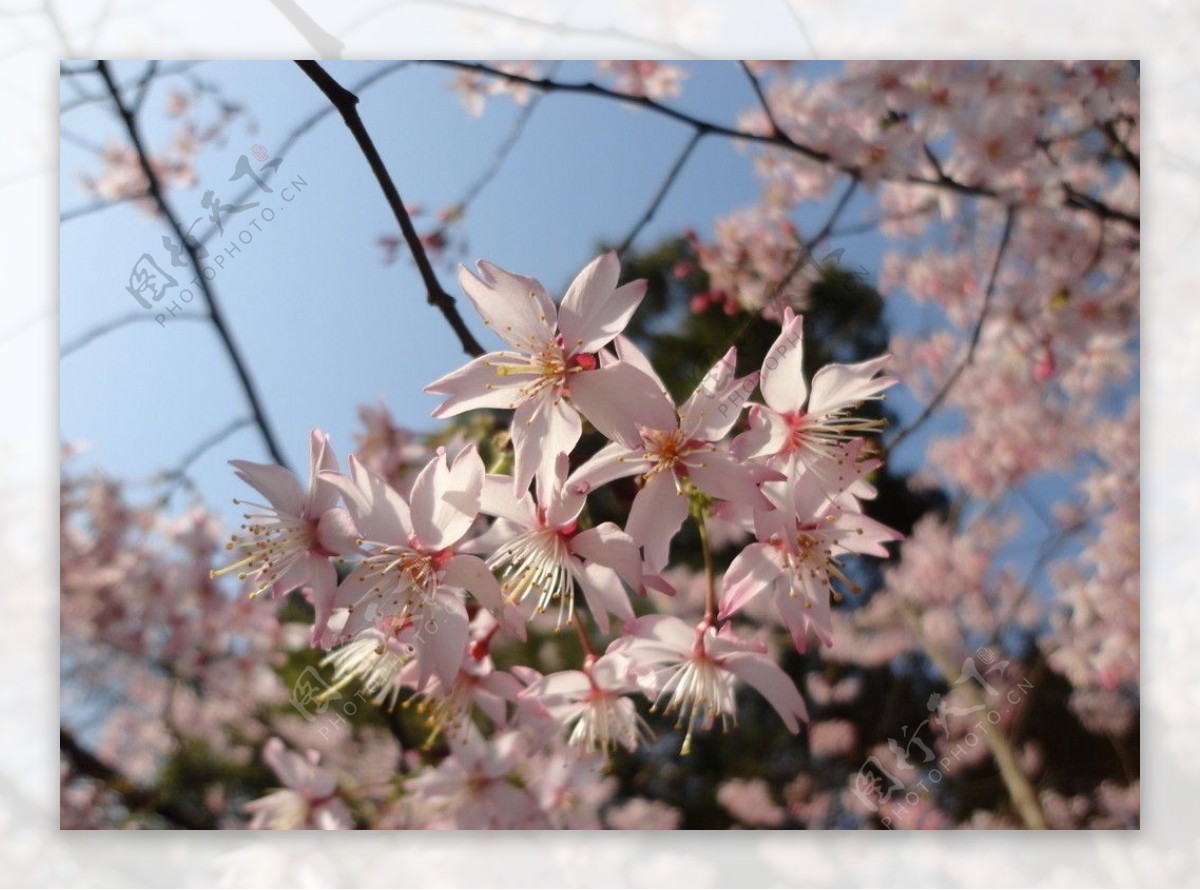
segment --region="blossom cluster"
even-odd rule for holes
[[[645,281],[619,283],[619,259],[609,252],[584,267],[557,304],[538,281],[485,262],[459,276],[465,294],[506,348],[480,356],[425,388],[444,397],[433,416],[443,418],[478,409],[511,411],[510,448],[486,468],[477,443],[460,440],[441,446],[404,484],[352,454],[343,472],[326,435],[312,432],[307,486],[279,466],[233,461],[239,476],[263,495],[227,546],[233,560],[213,576],[235,572],[254,596],[303,590],[314,611],[310,643],[327,651],[336,690],[354,684],[382,707],[420,701],[432,733],[446,738],[451,753],[405,782],[406,790],[458,827],[535,825],[546,816],[531,791],[504,778],[552,739],[572,751],[567,770],[595,771],[616,748],[634,750],[651,736],[638,699],[676,717],[686,753],[696,732],[737,722],[736,687],[742,683],[762,694],[793,734],[808,717],[804,699],[744,610],[754,600],[768,600],[798,651],[832,639],[831,597],[853,586],[844,561],[860,554],[885,558],[897,533],[864,514],[862,501],[875,495],[868,478],[881,463],[864,452],[876,424],[853,413],[896,381],[881,374],[887,356],[856,364],[830,364],[805,380],[803,318],[788,311],[760,370],[739,377],[735,347],[720,358],[684,403],[676,404],[645,355],[622,332],[645,294]],[[721,580],[710,570],[703,614],[660,613],[656,601],[677,593],[668,579],[673,538],[690,517],[707,543],[707,524],[717,516],[745,540]],[[570,625],[581,637],[582,663],[543,674],[532,664],[497,665],[505,644]],[[624,523],[593,520],[589,504],[605,487],[631,476],[639,485]],[[256,824],[295,825],[295,794],[256,803]],[[317,799],[329,795],[305,762],[277,770],[285,781],[298,774]],[[589,458],[577,455],[586,424],[605,441]]]

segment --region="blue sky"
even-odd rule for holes
[[[342,454],[352,448],[358,406],[382,398],[400,423],[428,430],[435,399],[420,392],[425,384],[461,364],[465,357],[441,316],[425,303],[422,284],[408,259],[384,267],[376,238],[396,228],[382,195],[341,121],[331,114],[286,153],[274,184],[302,179],[286,205],[277,195],[256,194],[276,215],[269,225],[261,215],[251,242],[228,256],[212,282],[291,464],[303,464],[309,428],[325,428]],[[480,257],[540,279],[557,293],[594,254],[599,240],[619,241],[637,220],[691,132],[683,125],[603,99],[553,94],[541,103],[497,178],[475,200],[466,223],[471,261]],[[67,356],[61,364],[61,436],[91,445],[86,459],[117,475],[139,480],[176,463],[197,444],[247,412],[246,405],[210,325],[174,320],[128,325]],[[412,64],[363,91],[360,110],[406,202],[433,209],[453,203],[485,168],[510,131],[519,109],[504,97],[490,101],[482,118],[472,119],[447,87],[450,71]],[[104,322],[141,309],[125,289],[132,264],[149,251],[169,273],[160,223],[126,203],[64,223],[61,236],[61,342],[67,343]],[[243,106],[258,127],[231,126],[224,145],[209,146],[199,155],[197,185],[169,196],[184,224],[206,214],[200,198],[209,189],[228,204],[242,182],[228,183],[238,158],[257,142],[269,150],[326,101],[293,64],[284,62],[206,62],[191,71]],[[689,225],[706,232],[715,217],[756,200],[759,191],[741,148],[721,138],[703,141],[639,242],[645,244]],[[74,143],[77,135],[99,145],[122,134],[110,116],[94,107],[64,114],[61,165],[62,208],[67,211],[91,201],[77,186],[79,173],[99,170],[95,156]],[[681,108],[729,123],[755,99],[734,63],[692,64]],[[242,488],[224,463],[227,458],[267,459],[256,431],[247,427],[197,461],[190,471],[212,505],[227,504]],[[145,137],[152,148],[166,143],[175,125],[162,114],[169,92],[184,83],[178,75],[165,78],[149,92],[143,116]],[[354,82],[380,63],[329,63],[329,70],[344,83]],[[860,237],[851,257],[873,271],[879,247]],[[233,242],[238,214],[227,217],[228,238],[218,235],[207,244],[214,256]],[[484,346],[496,345],[466,305],[464,314]],[[587,76],[583,65],[564,63],[560,78]],[[137,77],[141,64],[117,63],[121,78]],[[448,291],[459,293],[453,271],[439,270]],[[811,226],[823,221],[822,206],[812,206]]]
[[[273,182],[275,194],[254,193],[261,206],[226,217],[227,233],[207,240],[211,256],[226,255],[212,282],[289,463],[304,472],[310,428],[328,431],[341,458],[354,447],[358,406],[383,400],[401,425],[432,431],[430,412],[438,401],[421,388],[466,360],[447,324],[424,300],[424,287],[407,256],[386,267],[376,239],[396,229],[382,194],[341,120],[331,113],[285,152]],[[619,242],[640,216],[691,133],[685,125],[601,98],[552,93],[542,101],[498,175],[472,203],[466,223],[469,262],[482,258],[541,280],[555,294],[595,255],[599,241]],[[61,363],[61,437],[90,447],[80,462],[132,481],[134,500],[153,496],[148,481],[249,410],[211,325],[173,319],[128,325],[67,356]],[[362,90],[360,111],[406,203],[434,210],[453,203],[490,164],[521,111],[505,97],[491,99],[480,119],[472,118],[449,88],[450,70],[413,63]],[[225,99],[243,105],[248,113],[198,156],[196,185],[170,193],[172,205],[185,225],[206,214],[201,197],[209,189],[228,204],[248,181],[229,182],[238,158],[260,144],[273,154],[298,124],[327,105],[323,96],[291,62],[204,62],[189,70]],[[161,246],[163,224],[125,203],[62,224],[60,342],[68,343],[97,326],[141,309],[125,289],[132,265],[146,252],[181,281],[173,296],[189,285]],[[760,191],[742,147],[720,137],[703,140],[638,243],[645,245],[689,226],[707,233],[715,218],[756,201]],[[91,202],[78,186],[80,173],[98,173],[98,160],[80,142],[98,145],[124,137],[120,126],[101,108],[87,107],[64,114],[60,178],[62,208],[67,211]],[[689,76],[677,107],[707,119],[732,124],[756,99],[735,62],[685,63]],[[231,500],[248,494],[225,461],[269,459],[256,429],[247,426],[203,454],[188,470],[207,503],[235,523],[241,519]],[[167,143],[178,124],[163,115],[169,93],[187,85],[180,74],[158,81],[147,96],[141,126],[151,150]],[[884,239],[870,234],[838,239],[842,264],[877,275]],[[918,464],[928,439],[953,421],[937,420],[909,439],[892,458],[906,470]],[[894,327],[914,330],[925,322],[905,294],[889,295],[888,314]],[[804,206],[795,214],[802,233],[822,225],[841,185],[827,201]],[[328,71],[349,86],[385,63],[329,62]],[[899,387],[889,396],[893,410],[910,418],[920,407]],[[564,81],[591,77],[591,64],[566,62],[555,75]],[[485,348],[498,345],[462,300],[463,314]],[[872,199],[859,194],[841,223],[858,221]],[[140,76],[142,63],[115,63],[119,80]],[[453,270],[441,268],[440,278],[450,293],[459,294]],[[832,71],[837,63],[808,63],[809,77]],[[1042,489],[1047,498],[1067,493],[1061,480]],[[1034,519],[1019,550],[1043,532]],[[202,122],[214,116],[211,101],[198,114]],[[250,233],[250,244],[235,242],[241,231]],[[63,102],[76,95],[67,84]]]

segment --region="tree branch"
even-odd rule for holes
[[[980,338],[982,328],[988,314],[995,289],[999,269],[1009,244],[1016,216],[1016,208],[1011,205],[1007,208],[1004,226],[996,254],[987,282],[981,307],[971,335],[966,353],[961,361],[952,372],[939,390],[914,421],[901,430],[883,449],[884,456],[891,453],[900,443],[926,422],[929,418],[940,406],[972,360]]]
[[[623,257],[648,223],[653,219],[681,171],[704,135],[703,131],[695,130],[669,170],[659,189],[642,215],[617,249],[618,256]]]
[[[193,244],[168,206],[159,180],[150,163],[133,113],[125,103],[121,93],[109,69],[109,62],[100,61],[97,70],[102,78],[136,152],[149,194],[185,252],[193,269],[197,272],[195,282],[206,305],[211,321],[228,356],[251,409],[252,414],[268,453],[275,463],[286,468],[288,464],[268,422],[258,394],[241,354],[234,343],[223,313],[210,286],[202,273],[202,267]]]
[[[991,752],[1009,796],[1022,821],[1029,830],[1046,830],[1048,826],[1035,789],[1021,769],[1012,743],[999,727],[994,726],[981,734]],[[947,684],[953,684],[958,669],[948,654],[934,645],[924,636],[916,610],[909,604],[901,602],[898,608],[914,636]],[[988,706],[979,687],[970,683],[963,683],[964,695],[973,710]]]
[[[863,178],[861,166],[839,163],[827,152],[799,142],[784,133],[758,134],[702,119],[643,96],[633,96],[592,82],[568,83],[545,77],[531,77],[512,72],[506,72],[485,64],[450,60],[427,60],[427,64],[469,71],[518,83],[543,91],[591,95],[634,105],[708,133],[787,150],[857,179]],[[883,176],[882,179],[946,189],[959,194],[1005,201],[1005,197],[990,187],[960,182],[943,171],[933,178],[909,172],[895,176]],[[1084,210],[1105,218],[1123,221],[1136,229],[1141,228],[1138,216],[1109,207],[1099,200],[1077,192],[1063,182],[1064,206]]]
[[[198,830],[213,830],[218,827],[215,818],[209,813],[195,811],[169,799],[160,799],[154,790],[139,786],[118,770],[104,762],[82,746],[68,729],[60,726],[60,750],[77,772],[98,781],[118,795],[122,802],[131,813],[148,810],[183,828]]]
[[[343,87],[316,62],[297,59],[296,63],[338,110],[373,172],[401,229],[427,290],[427,301],[439,309],[458,337],[463,350],[472,357],[481,356],[485,351],[472,334],[456,307],[456,301],[441,285],[392,179],[357,110],[358,96]]]

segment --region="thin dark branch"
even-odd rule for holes
[[[118,795],[122,802],[131,813],[148,810],[183,828],[198,830],[213,830],[218,827],[216,820],[210,813],[191,809],[169,799],[163,799],[152,789],[141,787],[115,768],[101,760],[81,745],[69,730],[62,726],[60,730],[60,750],[76,772],[96,780]]]
[[[502,78],[546,92],[560,92],[595,96],[644,108],[700,131],[762,144],[789,149],[820,163],[832,163],[832,158],[827,153],[796,142],[782,134],[766,135],[741,130],[698,118],[648,97],[631,95],[593,82],[573,83],[558,81],[548,77],[531,77],[513,72],[506,72],[486,64],[448,60],[428,60],[430,64],[470,71],[487,76]]]
[[[1088,211],[1093,213],[1102,219],[1120,220],[1140,231],[1140,217],[1117,209],[1091,196],[1078,191],[1070,183],[1063,182],[1061,186],[1065,197],[1064,203],[1068,206]]]
[[[987,282],[980,311],[973,328],[966,353],[939,390],[914,421],[899,431],[891,441],[884,446],[884,455],[889,454],[902,442],[929,419],[940,406],[972,360],[990,307],[995,288],[1000,267],[1010,241],[1016,217],[1016,209],[1011,204],[1006,210],[1006,218],[994,261]]]
[[[778,122],[767,98],[757,77],[749,67],[745,61],[739,61],[738,64],[750,83],[761,107],[771,127],[772,133],[778,135],[783,135],[783,131]]]
[[[657,213],[662,203],[691,155],[705,134],[697,129],[692,134],[682,150],[678,155],[652,200],[634,226],[623,240],[617,250],[618,255],[623,258],[636,239]]]
[[[160,474],[163,481],[170,482],[170,487],[158,498],[158,507],[165,507],[181,485],[192,487],[188,471],[193,464],[208,451],[245,427],[255,425],[252,417],[241,417],[229,423],[225,427],[205,438],[185,455],[174,467]]]
[[[1123,161],[1140,177],[1140,156],[1130,148],[1127,142],[1118,133],[1115,120],[1108,120],[1103,122],[1100,128],[1117,157]]]
[[[209,284],[202,273],[202,267],[194,246],[168,205],[158,178],[150,163],[133,114],[125,104],[106,62],[100,61],[98,70],[104,81],[137,155],[151,197],[186,254],[192,267],[198,273],[194,281],[205,303],[211,321],[236,373],[267,451],[274,462],[283,467],[288,466],[267,419],[255,386],[243,359],[233,340],[222,311]]]
[[[513,72],[507,72],[485,64],[450,60],[427,60],[427,63],[504,79],[543,91],[590,95],[637,106],[704,132],[743,141],[787,150],[857,179],[862,178],[863,169],[859,166],[838,163],[827,152],[796,141],[784,133],[766,134],[753,133],[699,118],[644,96],[633,96],[592,82],[568,83],[545,77],[531,77]],[[988,186],[960,182],[943,171],[932,177],[909,172],[895,177],[883,176],[888,180],[945,189],[959,194],[1005,201],[1005,197]],[[1064,205],[1089,212],[1105,218],[1123,221],[1136,229],[1140,228],[1140,217],[1117,210],[1090,196],[1078,192],[1063,182]]]
[[[532,116],[544,94],[538,94],[522,107],[510,131],[498,148],[492,160],[486,169],[468,186],[457,205],[465,210],[491,182],[498,173],[509,155],[518,143]]]
[[[296,63],[338,110],[373,172],[398,223],[426,287],[428,302],[439,309],[458,337],[464,352],[471,356],[483,355],[484,350],[469,329],[456,307],[454,298],[442,287],[394,183],[357,110],[358,96],[343,87],[316,62],[297,59]]]
[[[75,352],[92,342],[110,333],[132,324],[137,324],[156,320],[153,316],[145,311],[133,312],[97,326],[87,331],[78,337],[60,346],[60,360]],[[193,321],[211,321],[210,316],[201,314],[180,314],[172,317],[172,321],[182,320]]]
[[[67,210],[60,213],[60,224],[72,221],[123,203],[140,200],[150,197],[147,191],[136,194],[123,195],[112,199],[100,199],[85,205]]]

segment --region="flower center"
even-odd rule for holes
[[[210,571],[210,577],[215,578],[236,570],[238,580],[254,579],[255,588],[248,595],[253,598],[268,590],[293,564],[298,558],[316,545],[316,522],[280,513],[274,508],[242,501],[234,501],[265,511],[260,513],[248,513],[243,516],[247,521],[240,526],[245,534],[234,534],[225,546],[226,551],[240,551],[240,558],[223,568]]]
[[[568,569],[569,554],[565,536],[553,529],[537,529],[519,535],[503,545],[487,560],[488,568],[501,570],[501,588],[510,603],[518,604],[536,592],[538,613],[545,612],[554,600],[559,602],[558,627],[570,622],[573,616],[574,581]]]

